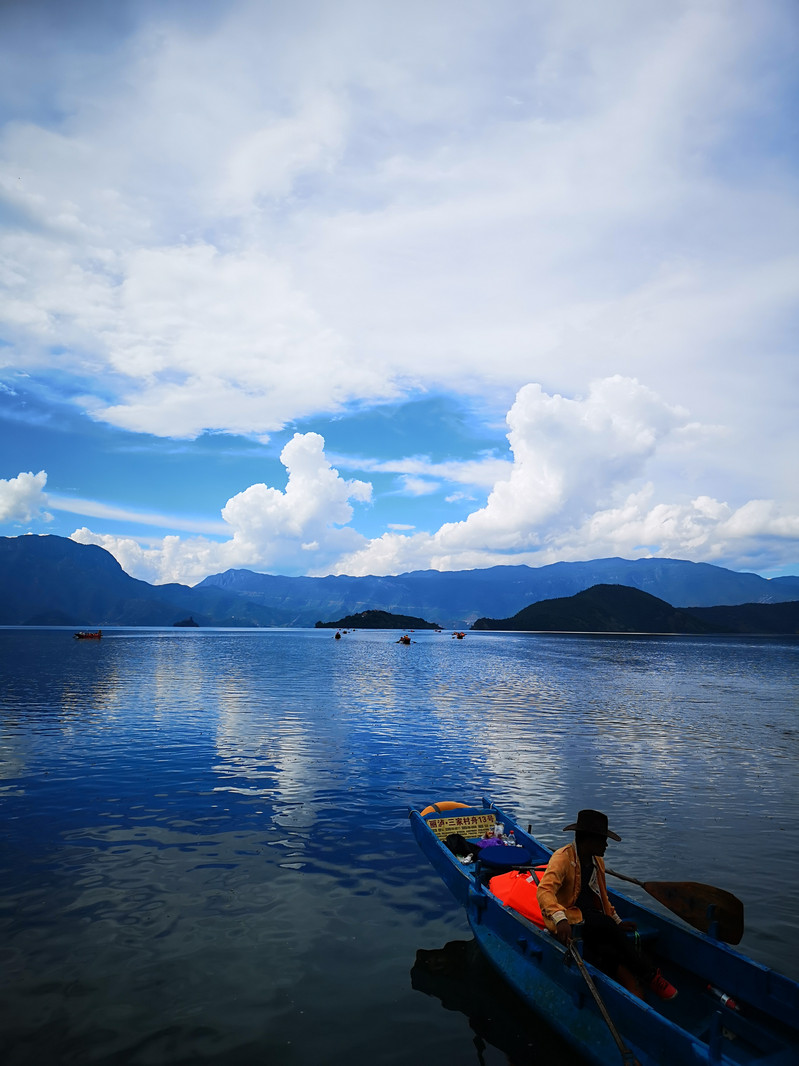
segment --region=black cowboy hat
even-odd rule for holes
[[[595,810],[587,809],[578,812],[578,818],[576,822],[566,826],[563,831],[574,831],[607,837],[620,842],[622,838],[608,828],[608,820],[605,814]]]

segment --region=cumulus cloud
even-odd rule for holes
[[[48,503],[45,488],[47,476],[45,471],[40,471],[35,475],[31,472],[22,472],[12,479],[0,479],[0,522],[26,523],[38,520],[50,521],[52,516],[44,510]]]
[[[297,433],[281,452],[281,459],[289,473],[285,492],[261,484],[252,486],[228,501],[221,514],[234,531],[234,537],[245,549],[248,544],[254,549],[271,551],[276,543],[316,542],[325,544],[329,549],[358,538],[353,531],[343,529],[354,515],[350,501],[367,502],[371,499],[371,485],[358,480],[345,481],[324,457],[324,439],[317,433]]]
[[[634,380],[617,376],[595,382],[583,399],[547,395],[537,383],[522,387],[507,417],[513,463],[510,476],[495,486],[484,507],[472,512],[464,521],[445,524],[435,532],[406,536],[390,531],[355,553],[340,560],[340,572],[353,574],[396,573],[418,568],[463,569],[513,562],[541,565],[562,559],[575,560],[611,555],[631,557],[659,555],[721,562],[735,558],[749,538],[782,537],[789,552],[799,521],[773,504],[750,502],[737,509],[706,496],[682,502],[658,502],[651,482],[630,493],[630,487],[642,479],[651,458],[697,428],[687,421],[687,412],[664,403],[657,395]]]
[[[702,561],[758,571],[792,562],[794,546],[799,535],[799,515],[789,513],[773,501],[750,501],[737,508],[708,497],[698,497],[685,503],[655,503],[653,486],[649,483],[640,492],[632,494],[618,507],[593,514],[581,527],[567,533],[553,543],[554,554],[546,561],[586,558],[585,545],[591,545],[591,557],[616,555],[629,558],[649,555]]]
[[[327,570],[335,559],[363,545],[367,540],[349,524],[354,512],[353,503],[369,503],[372,487],[363,481],[343,479],[325,457],[323,438],[316,433],[296,434],[283,449],[280,457],[288,473],[285,491],[258,483],[229,499],[221,513],[230,538],[218,542],[204,537],[182,538],[172,535],[155,544],[143,544],[134,538],[97,534],[85,527],[75,531],[71,538],[81,543],[96,543],[110,551],[128,573],[155,583],[174,581],[193,584],[212,573],[236,567],[303,573],[310,569]]]
[[[534,565],[615,555],[676,557],[727,564],[734,558],[757,559],[760,567],[778,564],[799,535],[799,517],[772,501],[750,501],[736,507],[707,495],[668,500],[647,476],[651,461],[695,429],[686,411],[673,407],[636,381],[618,376],[594,382],[585,397],[550,396],[535,382],[521,388],[507,416],[510,459],[484,505],[459,522],[447,523],[433,531],[409,532],[413,527],[394,524],[381,536],[368,541],[353,525],[355,503],[369,503],[372,487],[363,481],[343,479],[324,454],[324,439],[316,433],[296,434],[280,454],[288,474],[285,490],[256,483],[229,500],[221,512],[229,539],[167,537],[157,544],[143,545],[135,539],[98,535],[84,528],[75,532],[72,539],[106,546],[129,573],[154,581],[178,580],[192,584],[210,574],[234,567],[301,573],[395,574],[415,569],[465,569],[512,562]]]

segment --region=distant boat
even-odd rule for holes
[[[81,631],[74,633],[74,639],[100,639],[102,636],[102,630],[98,630],[94,632]]]
[[[194,617],[190,617],[183,620],[173,623],[173,627],[199,627],[197,622],[192,618]]]

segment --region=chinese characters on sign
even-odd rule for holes
[[[482,837],[488,830],[492,830],[496,820],[493,813],[487,813],[452,817],[444,817],[428,819],[427,824],[439,839],[444,839],[452,833],[457,833],[467,838]]]

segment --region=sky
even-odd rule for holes
[[[381,574],[621,557],[684,558],[772,576],[799,573],[799,507],[797,385],[799,10],[793,0],[601,0],[424,0],[284,0],[2,0],[0,27],[0,536],[53,533],[107,548],[135,578],[191,584],[233,567],[280,574]]]

